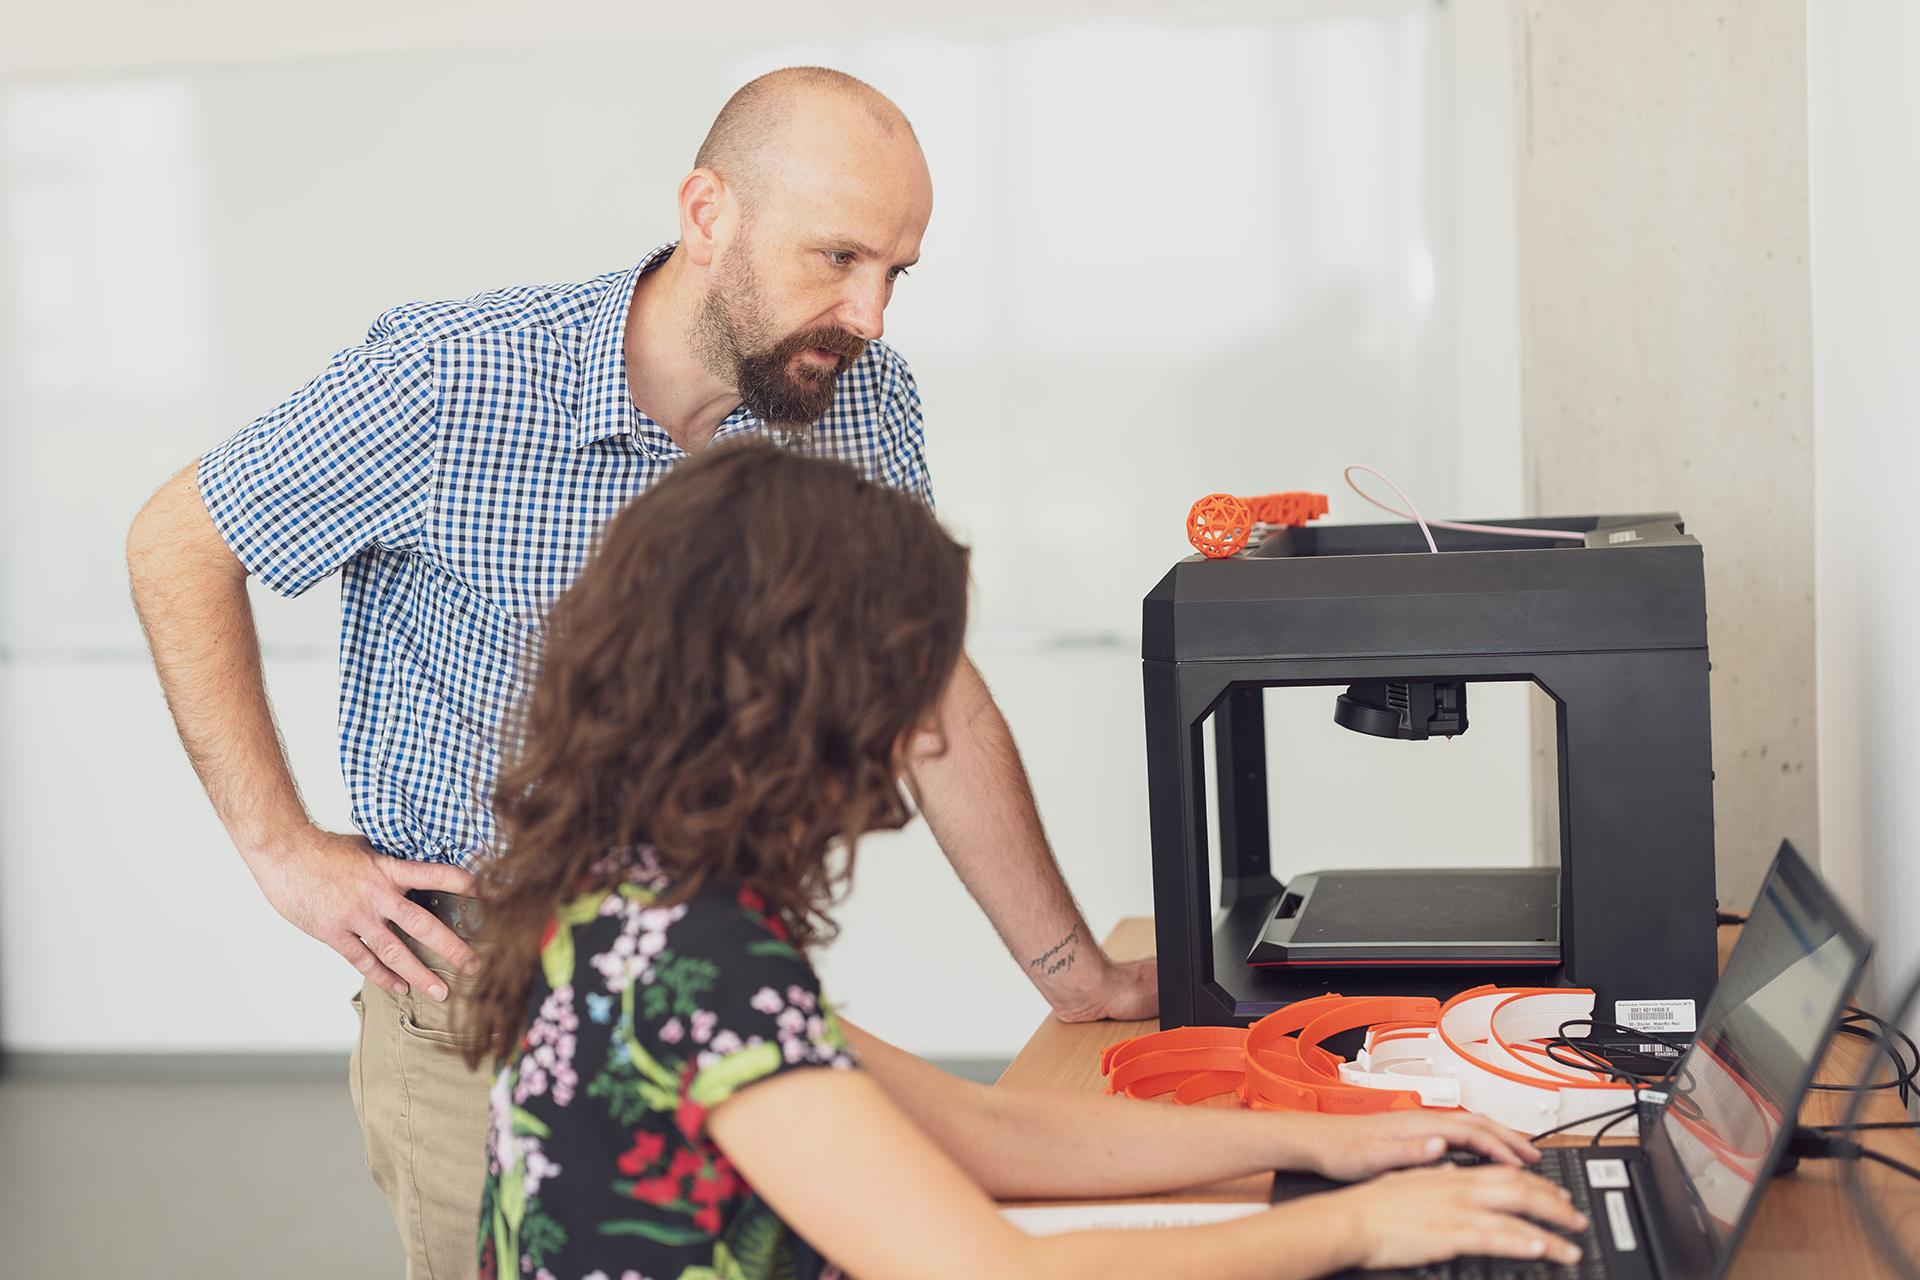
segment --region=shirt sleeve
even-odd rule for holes
[[[916,382],[907,364],[895,353],[895,376],[891,381],[884,411],[884,421],[887,437],[893,444],[893,455],[887,461],[887,481],[894,487],[917,497],[930,509],[936,507],[925,457],[925,438],[922,405]]]
[[[681,1061],[676,1125],[690,1142],[703,1135],[706,1113],[739,1090],[797,1068],[853,1068],[856,1064],[836,1016],[808,962],[786,939],[782,924],[764,914],[759,898],[747,890],[728,898],[710,890],[694,901],[685,915],[668,925],[663,953],[653,966],[654,983],[699,992],[693,1000],[656,1011],[670,1016],[639,1019],[643,1041],[657,1061]]]
[[[215,447],[200,460],[197,475],[201,497],[223,538],[248,571],[277,593],[295,597],[373,545],[407,547],[417,541],[428,504],[436,423],[429,352],[423,346],[375,340],[339,353],[319,376],[277,408]]]

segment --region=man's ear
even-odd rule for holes
[[[704,268],[712,265],[718,239],[725,234],[732,198],[723,181],[712,169],[696,168],[684,178],[678,190],[681,247],[691,264]]]

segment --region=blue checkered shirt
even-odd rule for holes
[[[668,243],[633,268],[575,285],[509,288],[462,301],[400,305],[377,318],[363,343],[340,353],[310,385],[203,456],[198,467],[199,490],[216,526],[244,567],[277,593],[292,597],[342,569],[340,758],[356,826],[388,855],[468,865],[493,835],[488,794],[498,769],[500,728],[524,687],[523,659],[540,635],[545,611],[582,568],[607,520],[687,455],[630,400],[622,340],[635,281],[672,252]],[[812,451],[846,459],[875,479],[930,501],[919,396],[905,361],[878,341],[839,378],[835,402],[811,432]],[[737,408],[716,431],[715,441],[767,431],[753,415]]]

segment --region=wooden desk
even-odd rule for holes
[[[1736,1280],[1806,1280],[1810,1277],[1890,1277],[1857,1221],[1836,1160],[1804,1161],[1795,1173],[1774,1179],[1764,1191],[1761,1206],[1743,1241],[1731,1275]],[[1158,1028],[1153,1021],[1066,1024],[1048,1018],[1001,1076],[998,1084],[1089,1092],[1100,1092],[1099,1053],[1106,1044]],[[1866,1165],[1867,1183],[1894,1232],[1920,1257],[1920,1183],[1874,1164]],[[1145,1199],[1171,1201],[1266,1202],[1270,1191],[1271,1175],[1260,1175]],[[1152,955],[1154,942],[1150,918],[1123,920],[1105,942],[1108,952],[1118,960]],[[1818,1079],[1829,1081],[1852,1080],[1871,1046],[1867,1041],[1842,1035],[1833,1043]],[[1859,1133],[1862,1141],[1910,1164],[1920,1165],[1920,1137],[1913,1130]],[[1837,1124],[1846,1108],[1846,1094],[1815,1091],[1802,1111],[1802,1124]],[[1891,1090],[1877,1093],[1867,1106],[1863,1120],[1906,1119]],[[1721,929],[1720,954],[1723,967],[1738,928]]]

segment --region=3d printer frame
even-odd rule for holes
[[[1273,875],[1263,688],[1278,686],[1343,686],[1362,680],[1533,681],[1556,703],[1560,834],[1560,963],[1525,973],[1524,985],[1594,987],[1596,1017],[1614,1019],[1617,1002],[1705,1002],[1716,979],[1712,782],[1705,596],[1702,549],[1675,514],[1511,520],[1516,526],[1584,531],[1586,543],[1532,544],[1492,535],[1435,531],[1442,551],[1432,554],[1411,524],[1324,526],[1280,531],[1247,556],[1211,562],[1195,555],[1175,565],[1144,601],[1142,653],[1161,1026],[1240,1024],[1322,992],[1445,995],[1485,982],[1515,984],[1513,969],[1382,965],[1334,969],[1249,967],[1245,956],[1275,912],[1284,888]],[[1203,733],[1213,716],[1222,874],[1217,921],[1211,892]]]

